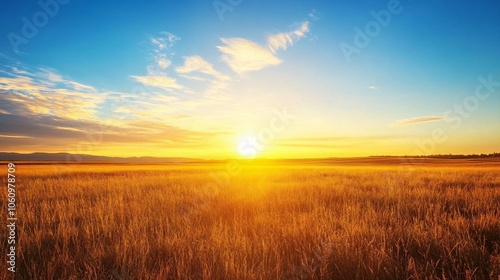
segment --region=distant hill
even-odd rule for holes
[[[278,163],[289,164],[296,163],[337,164],[408,164],[441,162],[439,160],[444,160],[448,161],[455,160],[471,160],[500,161],[500,153],[494,153],[492,154],[454,155],[439,155],[417,156],[379,156],[363,157],[341,158],[325,158],[281,159],[241,159],[242,162]],[[179,163],[194,163],[198,162],[209,163],[219,163],[229,161],[229,159],[223,160],[207,160],[195,158],[165,157],[110,157],[81,154],[59,153],[34,153],[28,154],[0,152],[0,161],[29,161],[38,162],[42,161],[53,162],[78,163]]]
[[[125,163],[123,162],[138,163],[162,163],[169,162],[173,163],[192,162],[199,162],[204,160],[195,158],[161,157],[114,157],[98,156],[81,154],[59,153],[33,153],[29,154],[13,153],[0,152],[0,161],[46,161],[69,162],[118,162]]]

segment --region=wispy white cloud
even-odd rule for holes
[[[320,13],[315,10],[313,10],[307,15],[314,21],[318,21],[320,18]]]
[[[222,60],[227,63],[232,70],[239,74],[250,71],[260,70],[266,67],[280,64],[282,61],[278,58],[267,48],[263,47],[256,43],[246,39],[240,38],[222,38],[221,40],[224,45],[216,47],[222,52]]]
[[[184,57],[184,64],[176,68],[176,72],[182,74],[186,74],[194,72],[197,72],[205,74],[210,75],[220,80],[225,80],[229,79],[229,77],[220,73],[213,68],[213,65],[204,60],[202,57],[196,55],[194,56],[190,56]]]
[[[152,61],[147,66],[147,75],[132,75],[131,78],[145,86],[146,88],[151,87],[162,89],[172,93],[178,90],[181,90],[185,92],[191,92],[185,87],[179,84],[176,79],[167,73],[167,69],[172,65],[172,58],[175,53],[171,50],[180,38],[173,34],[168,32],[162,32],[157,36],[150,38],[151,48],[152,46],[151,55]]]
[[[97,91],[94,87],[83,84],[77,82],[71,81],[70,81],[65,84],[70,85],[75,89],[80,91],[93,92]]]
[[[396,124],[398,126],[405,126],[418,124],[423,123],[436,122],[445,121],[448,119],[446,115],[441,115],[443,116],[429,116],[419,117],[401,120],[397,121]]]
[[[63,80],[63,78],[59,75],[52,72],[49,72],[48,75],[48,79],[51,81],[56,83],[64,81]]]
[[[138,82],[144,85],[156,87],[168,90],[175,89],[183,89],[183,86],[179,85],[175,79],[170,77],[164,76],[130,76]]]
[[[160,67],[162,69],[166,69],[173,63],[170,60],[165,57],[159,57],[156,62],[157,62],[158,67]]]
[[[279,50],[286,50],[288,47],[293,46],[294,43],[302,38],[310,31],[309,27],[309,23],[310,22],[306,21],[301,23],[299,27],[289,32],[280,33],[269,36],[267,40],[268,42],[268,46],[273,53]]]
[[[0,106],[1,113],[16,114],[27,114],[59,116],[68,119],[96,119],[100,104],[104,102],[106,97],[105,93],[99,92],[92,87],[72,80],[56,73],[47,68],[23,69],[15,68],[18,70],[0,77],[0,87],[2,90],[2,103]]]
[[[212,78],[207,77],[203,77],[190,75],[183,74],[179,74],[179,76],[183,78],[192,80],[202,82],[206,82],[211,81]]]
[[[224,45],[217,47],[222,54],[221,59],[234,71],[239,74],[250,71],[256,71],[271,66],[278,65],[283,61],[275,55],[279,50],[285,50],[293,45],[298,41],[306,36],[310,31],[310,25],[309,21],[303,21],[298,27],[291,31],[274,34],[267,37],[267,46],[262,46],[255,42],[242,38],[221,38],[221,40]],[[316,20],[317,20],[313,13],[309,16]]]
[[[12,72],[16,74],[23,75],[30,75],[30,73],[24,70],[20,69],[17,67],[11,67]]]
[[[166,50],[167,50],[173,47],[180,38],[177,36],[171,33],[167,32],[160,32],[160,36],[155,37],[151,37],[150,40],[153,45],[156,46],[159,51]]]
[[[173,34],[168,32],[161,32],[158,36],[150,38],[150,42],[152,46],[151,56],[152,62],[147,66],[148,74],[152,76],[157,75],[163,74],[165,69],[171,66],[172,62],[172,57],[174,53],[172,49],[180,38]]]

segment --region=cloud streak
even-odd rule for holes
[[[110,125],[104,123],[82,120],[72,120],[61,118],[56,116],[16,115],[8,115],[0,114],[0,141],[3,149],[14,148],[13,150],[17,151],[21,148],[26,148],[34,145],[48,147],[63,146],[87,139],[87,135],[95,139],[102,139],[102,144],[132,144],[166,146],[173,145],[177,147],[189,147],[206,141],[219,134],[218,132],[202,132],[184,129],[166,124],[144,120],[140,120],[121,122]],[[104,127],[106,130],[100,130],[99,127]],[[134,130],[134,134],[129,132]]]
[[[177,89],[179,90],[183,89],[183,86],[179,85],[175,79],[165,76],[131,76],[133,79],[142,84],[148,86],[156,87],[161,88],[167,90]]]
[[[398,126],[405,126],[419,124],[424,123],[435,122],[446,121],[448,118],[445,116],[426,116],[424,117],[419,117],[401,120],[397,121],[396,124]]]
[[[222,38],[221,40],[224,45],[217,47],[222,54],[223,54],[221,58],[232,70],[239,74],[250,71],[256,71],[270,66],[279,65],[282,61],[278,58],[268,49],[256,43],[246,39],[240,38]]]
[[[184,64],[176,68],[176,72],[182,74],[189,74],[195,72],[201,73],[212,76],[219,80],[227,80],[230,78],[227,76],[222,74],[214,69],[212,64],[209,63],[199,56],[195,55],[196,56],[190,56],[184,57]],[[196,79],[197,77],[193,77]],[[190,77],[192,76],[187,76]]]
[[[12,114],[16,113],[35,114],[55,115],[70,119],[95,119],[100,106],[106,99],[106,94],[97,91],[92,87],[70,80],[48,70],[38,68],[33,72],[26,75],[27,71],[13,71],[9,74],[0,77],[1,96],[0,97],[0,110],[5,113]]]
[[[182,91],[188,93],[192,92],[184,86],[179,84],[176,79],[167,74],[167,70],[172,64],[172,58],[174,54],[172,49],[180,38],[173,34],[168,32],[161,32],[158,36],[150,38],[150,43],[152,48],[151,52],[152,62],[147,65],[147,75],[131,75],[130,77],[147,88],[152,87],[165,90],[170,93],[177,93],[177,91]]]
[[[172,50],[173,46],[181,39],[174,34],[167,32],[161,32],[158,36],[150,38],[150,42],[153,48],[151,56],[153,61],[147,66],[148,74],[152,76],[156,76],[164,73],[164,72],[172,63],[171,59],[174,54]]]
[[[272,66],[280,65],[283,61],[277,57],[276,54],[279,50],[285,50],[293,45],[298,41],[306,36],[310,31],[310,23],[306,21],[301,23],[299,27],[289,32],[278,33],[267,37],[267,45],[263,46],[250,40],[242,38],[221,38],[223,45],[217,47],[222,54],[221,59],[223,61],[235,72],[239,74],[252,71],[257,71]]]
[[[309,27],[309,23],[310,22],[306,21],[301,23],[299,27],[289,32],[280,33],[273,35],[269,36],[267,40],[269,49],[274,53],[280,50],[286,50],[288,47],[293,46],[294,43],[302,38],[310,31]]]

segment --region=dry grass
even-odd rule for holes
[[[419,167],[411,171],[394,166],[262,166],[243,166],[239,174],[228,174],[224,165],[196,165],[173,166],[151,165],[75,165],[69,170],[54,170],[52,165],[19,165],[18,174],[19,251],[17,279],[379,279],[500,279],[500,170],[498,166],[477,167],[445,166]],[[5,261],[2,261],[1,279],[9,279]],[[2,210],[6,208],[4,192],[1,203]],[[2,256],[7,250],[2,246]]]

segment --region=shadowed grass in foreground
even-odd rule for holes
[[[448,167],[444,166],[420,167],[410,170],[394,166],[332,167],[312,166],[241,166],[241,172],[226,173],[223,165],[198,166],[124,165],[87,165],[75,166],[64,173],[54,171],[50,165],[19,165],[18,170],[18,213],[19,217],[17,279],[429,279],[436,278],[459,279],[498,279],[500,272],[500,175],[499,167]],[[3,261],[0,278],[7,279],[6,265]],[[0,206],[5,210],[5,198]],[[7,253],[3,246],[2,255]]]

